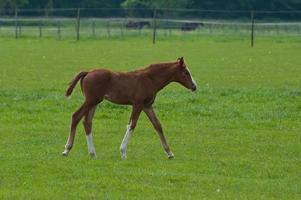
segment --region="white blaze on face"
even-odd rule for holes
[[[192,82],[196,87],[197,85],[197,84],[193,78],[190,71],[188,67],[186,65],[186,68],[190,75]]]

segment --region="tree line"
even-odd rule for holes
[[[301,0],[230,0],[232,1],[226,0],[180,0],[122,0],[0,0],[0,9],[13,9],[17,8],[32,9],[42,9],[65,8],[115,8],[138,9],[172,8],[190,9],[213,10],[269,10],[267,11],[276,10],[301,10]]]

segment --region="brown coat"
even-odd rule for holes
[[[92,120],[95,108],[96,105],[104,99],[117,104],[128,105],[132,105],[133,109],[129,123],[130,126],[129,131],[133,131],[136,125],[136,123],[142,110],[145,112],[153,124],[159,135],[164,148],[169,157],[173,157],[165,138],[160,123],[155,114],[152,108],[157,92],[162,89],[171,82],[176,82],[193,91],[196,90],[196,84],[192,77],[188,68],[185,64],[183,58],[180,58],[175,62],[152,64],[144,68],[129,72],[113,72],[107,69],[98,69],[87,72],[81,72],[71,81],[65,95],[70,96],[77,82],[81,79],[81,87],[86,100],[81,107],[73,114],[72,118],[70,134],[65,148],[64,155],[67,155],[73,145],[76,127],[81,118],[85,115],[85,121],[84,123],[87,136],[91,133]],[[123,148],[121,151],[125,151]]]

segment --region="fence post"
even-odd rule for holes
[[[22,34],[22,29],[21,25],[18,25],[18,37],[20,38]]]
[[[122,21],[121,24],[120,28],[121,32],[121,36],[123,39],[124,35],[123,29],[124,27],[124,21]]]
[[[57,23],[57,30],[58,38],[60,41],[61,37],[61,25],[59,20]]]
[[[255,46],[254,45],[254,12],[252,9],[251,14],[251,47]]]
[[[15,11],[15,37],[17,40],[18,36],[18,9],[16,6]]]
[[[156,30],[157,26],[156,21],[157,15],[156,17],[157,13],[156,9],[154,9],[153,14],[153,44],[155,44],[156,40]]]
[[[93,37],[96,37],[95,26],[95,21],[93,19],[92,26],[92,33]]]
[[[77,25],[76,29],[77,35],[77,40],[79,40],[80,36],[80,8],[78,8],[77,11]]]
[[[42,35],[42,24],[39,24],[39,36],[41,39]]]
[[[107,30],[108,38],[111,38],[110,23],[109,19],[107,22]]]

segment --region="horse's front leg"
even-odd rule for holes
[[[143,108],[143,106],[141,105],[133,105],[131,116],[129,122],[127,126],[127,129],[121,144],[120,146],[121,156],[122,159],[126,159],[126,155],[127,145],[129,141],[131,135],[136,126],[137,122],[138,119]]]
[[[148,108],[145,108],[144,111],[150,120],[158,134],[160,138],[161,142],[162,145],[164,149],[168,156],[169,159],[174,158],[174,155],[170,149],[163,132],[162,126],[161,126],[160,122],[156,116],[154,111],[152,107]]]

